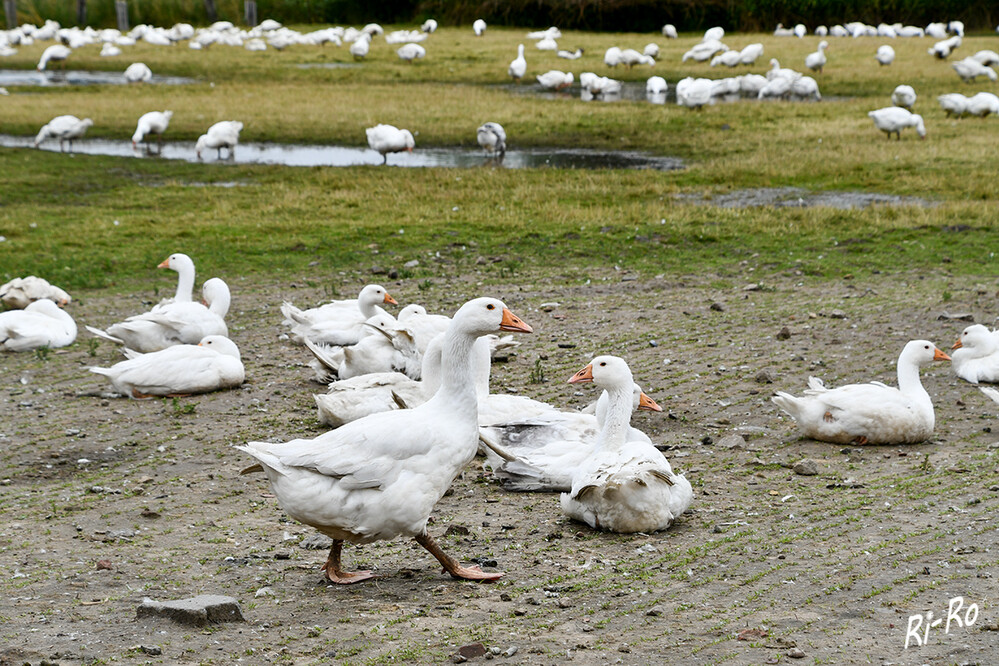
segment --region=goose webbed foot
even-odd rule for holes
[[[416,541],[425,548],[441,563],[445,572],[458,579],[481,581],[489,581],[496,580],[504,575],[500,572],[483,572],[479,566],[463,567],[455,560],[446,554],[434,540],[425,532],[415,537]]]
[[[341,565],[342,540],[334,540],[327,561],[320,569],[324,571],[326,579],[330,582],[336,584],[350,584],[374,578],[374,574],[370,571],[347,572],[342,570]]]

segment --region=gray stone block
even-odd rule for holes
[[[163,602],[159,602],[146,598],[137,609],[137,619],[150,618],[167,619],[182,624],[197,626],[204,626],[210,623],[244,621],[238,601],[234,598],[220,595],[200,595],[194,598]]]

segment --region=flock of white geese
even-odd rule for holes
[[[572,383],[592,382],[603,391],[598,400],[583,411],[564,410],[528,397],[490,392],[490,357],[493,350],[518,344],[509,333],[531,333],[533,329],[495,298],[475,298],[450,315],[432,314],[419,304],[409,304],[394,317],[385,308],[399,304],[381,285],[366,285],[355,299],[334,301],[304,311],[287,302],[281,308],[289,342],[303,344],[313,354],[317,380],[328,388],[314,395],[319,422],[332,428],[318,437],[277,443],[253,442],[237,447],[255,460],[243,473],[264,472],[282,508],[291,516],[334,540],[323,571],[333,583],[352,583],[372,577],[371,572],[345,571],[341,561],[342,542],[363,543],[410,535],[437,558],[450,576],[472,580],[493,580],[503,574],[464,566],[444,552],[426,530],[435,505],[478,451],[506,490],[517,492],[559,492],[563,514],[597,529],[625,533],[664,531],[688,508],[693,498],[691,485],[641,431],[629,425],[635,409],[662,410],[636,383],[626,362],[617,356],[598,355],[568,380]],[[136,399],[204,393],[239,386],[246,378],[241,356],[225,322],[231,297],[227,283],[215,277],[202,284],[203,303],[194,301],[195,265],[189,256],[175,252],[158,266],[178,272],[176,293],[147,311],[102,328],[85,326],[94,335],[120,346],[126,359],[110,367],[89,368],[109,382],[113,392]],[[796,421],[803,436],[834,443],[871,444],[919,443],[932,436],[934,408],[920,381],[919,368],[936,360],[951,361],[956,375],[972,383],[999,382],[999,332],[974,324],[962,331],[950,357],[926,339],[908,342],[897,359],[898,388],[875,382],[828,388],[813,376],[801,398],[778,390],[772,401]],[[0,300],[10,309],[0,314],[0,346],[11,353],[67,346],[76,341],[77,325],[64,308],[72,301],[68,292],[30,275],[0,286]],[[999,403],[997,390],[981,389]]]

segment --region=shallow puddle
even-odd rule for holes
[[[0,86],[44,86],[101,85],[129,85],[122,72],[70,70],[48,70],[44,71],[30,70],[0,70]],[[195,79],[185,77],[165,76],[159,76],[153,73],[152,79],[145,85],[179,85],[195,83]]]
[[[512,168],[636,169],[675,170],[684,168],[683,162],[677,158],[660,157],[638,152],[613,151],[607,152],[578,149],[540,149],[508,151],[501,164],[489,159],[480,150],[457,148],[417,148],[411,153],[389,154],[388,166],[471,168],[485,166]],[[269,143],[239,143],[233,159],[228,158],[226,149],[222,151],[222,163],[273,164],[289,166],[324,166],[341,167],[382,164],[382,158],[375,150],[337,146],[273,144]],[[194,143],[166,141],[159,149],[154,144],[152,153],[143,145],[134,150],[130,142],[99,139],[84,139],[73,142],[72,153],[171,159],[198,162]],[[0,147],[33,148],[33,138],[0,135]],[[42,142],[41,149],[57,152],[60,148],[57,140]],[[204,155],[204,162],[218,162],[217,151],[210,151]]]
[[[762,188],[738,190],[722,194],[711,195],[693,194],[679,194],[674,197],[685,203],[726,208],[742,208],[772,206],[777,207],[805,208],[812,207],[828,207],[840,209],[851,209],[864,208],[876,205],[934,207],[939,203],[918,197],[849,191],[829,191],[813,192],[800,188],[784,187],[782,188]]]

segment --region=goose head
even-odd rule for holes
[[[221,278],[211,278],[202,285],[202,289],[203,303],[219,316],[224,317],[228,312],[231,299],[230,291],[226,283]]]
[[[953,350],[964,348],[985,354],[990,353],[994,350],[997,344],[997,338],[984,325],[978,324],[974,324],[964,329],[959,338],[952,347]]]
[[[238,348],[235,343],[225,336],[217,335],[211,335],[203,338],[198,344],[199,347],[204,347],[212,350],[220,354],[240,359],[240,353]]]
[[[603,389],[611,389],[623,387],[633,389],[634,383],[630,369],[624,360],[616,356],[604,355],[595,358],[586,366],[571,377],[569,383],[592,382]]]
[[[476,337],[504,331],[531,333],[534,329],[510,311],[500,299],[485,297],[480,297],[467,302],[453,315],[451,328]]]
[[[905,364],[920,367],[927,365],[934,361],[948,361],[952,359],[945,353],[939,349],[931,342],[927,340],[912,340],[907,343],[899,357],[899,366]]]
[[[194,268],[194,263],[188,255],[181,253],[175,253],[171,255],[157,266],[159,268],[168,268],[179,273],[189,269],[193,272]]]
[[[398,305],[397,301],[380,285],[375,284],[365,285],[358,297],[359,304],[372,306],[375,305],[387,304]]]

